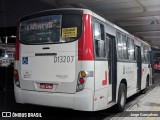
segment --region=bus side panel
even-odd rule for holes
[[[109,89],[108,72],[109,74],[108,67],[108,62],[106,61],[95,61],[95,88],[94,103],[94,109],[95,111],[98,110],[106,109],[107,108],[108,100],[108,99],[112,97],[111,95],[111,91],[108,91],[112,89]]]
[[[117,82],[118,80],[117,85],[117,94],[118,92],[119,86],[121,81],[124,80],[126,80],[127,84],[127,97],[128,97],[136,93],[137,81],[136,82],[137,78],[137,68],[136,63],[118,62],[117,65]],[[118,94],[117,95],[118,97]]]
[[[141,89],[144,89],[146,86],[147,79],[147,75],[150,75],[150,71],[148,67],[148,64],[146,64],[142,63],[142,69],[141,73],[142,71],[141,75],[142,73],[142,78]]]
[[[107,108],[109,100],[108,102],[108,95],[110,88],[109,90],[109,86],[107,86],[103,88],[95,91],[94,100],[94,111],[102,110]]]
[[[81,70],[86,72],[87,74],[86,78],[85,76],[85,81],[83,90],[81,90],[77,92],[76,92],[74,100],[74,109],[86,111],[93,111],[93,104],[94,88],[94,61],[81,61]]]
[[[83,61],[81,62],[82,64],[82,68],[81,69],[82,71],[86,71],[88,74],[85,80],[86,80],[85,83],[84,89],[89,89],[93,91],[94,91],[94,61]]]
[[[22,97],[21,92],[21,88],[17,87],[15,83],[15,80],[14,82],[14,94],[16,103],[24,103]],[[20,61],[15,60],[14,65],[14,69],[15,69],[19,70],[20,68]]]

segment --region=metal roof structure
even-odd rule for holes
[[[23,16],[31,13],[49,9],[68,7],[81,8],[86,8],[91,10],[105,18],[115,24],[121,27],[132,34],[139,37],[150,44],[150,45],[155,46],[160,48],[160,0],[13,0],[15,1],[7,0],[1,0],[0,3],[0,28],[4,28],[9,27],[16,26],[18,19]]]

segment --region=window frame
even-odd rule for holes
[[[129,36],[124,33],[118,30],[116,30],[116,43],[117,55],[117,61],[122,62],[129,62],[128,54],[127,41],[127,37]],[[124,56],[123,49],[122,50],[122,54],[121,52],[122,58],[120,58],[119,54],[119,50],[118,41],[124,42],[125,40],[126,48],[127,57],[125,59]],[[122,35],[124,35],[126,39],[124,40],[122,40]],[[120,34],[120,40],[118,37],[117,38],[118,34]],[[121,46],[123,47],[123,45]]]
[[[79,36],[76,37],[78,38],[73,38],[73,40],[66,41],[64,42],[57,42],[49,43],[51,42],[47,43],[48,42],[40,43],[26,43],[20,40],[18,41],[22,44],[27,45],[38,45],[53,44],[63,44],[73,42],[77,40],[81,37],[83,30],[83,12],[79,10],[51,10],[47,11],[44,11],[33,14],[31,14],[27,16],[21,18],[18,22],[18,26],[17,28],[19,32],[20,23],[28,20],[40,17],[42,17],[56,15],[79,15],[81,18],[81,25],[80,30],[81,28],[79,35]],[[17,37],[19,40],[19,34],[20,34],[18,31]],[[60,31],[60,35],[61,33],[63,31]],[[62,26],[61,27],[62,29]],[[78,30],[77,31],[78,33]]]
[[[94,46],[93,44],[94,48],[94,54],[95,60],[103,60],[101,61],[106,60],[107,60],[108,50],[107,52],[107,47],[106,43],[107,45],[106,38],[106,32],[105,23],[95,18],[92,19],[93,35],[93,40]],[[96,45],[95,32],[95,23],[99,23],[99,25],[103,25],[104,30],[103,28],[103,33],[104,41],[103,39],[104,42],[104,50],[105,51],[104,55],[105,53],[104,57],[98,57],[96,53],[97,53],[96,50]],[[102,39],[97,39],[97,41],[102,40]]]
[[[150,63],[150,51],[149,53],[150,49],[149,51],[149,46],[145,45],[142,46],[144,46],[143,51],[144,57],[144,61],[142,62],[146,63]],[[145,53],[145,51],[146,51],[146,52]]]
[[[136,61],[135,52],[135,43],[134,39],[129,36],[127,36],[127,42],[128,54],[128,58],[130,62],[135,62]],[[134,52],[133,50],[133,54],[131,58],[130,56],[130,51],[129,53],[130,47],[132,49],[133,48]],[[129,46],[132,45],[132,48]]]

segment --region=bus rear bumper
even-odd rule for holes
[[[25,103],[29,104],[33,104],[45,106],[59,107],[63,108],[67,108],[76,110],[87,111],[93,111],[93,95],[92,91],[88,89],[84,89],[83,91],[75,93],[75,94],[56,93],[41,92],[31,91],[23,90],[21,89],[16,86],[14,87],[15,99],[17,103],[20,103],[25,104]]]

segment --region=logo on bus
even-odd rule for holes
[[[22,57],[22,64],[28,64],[28,57]]]

